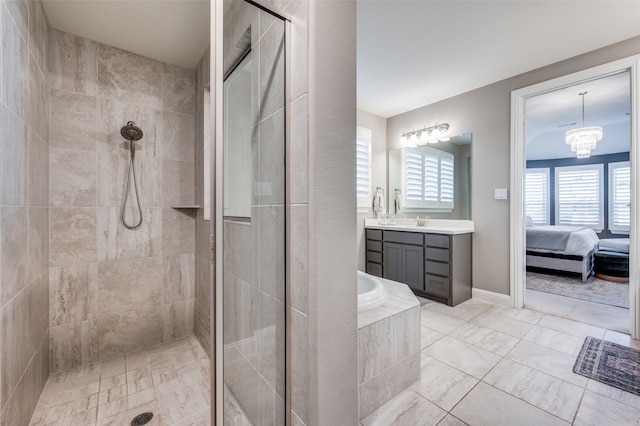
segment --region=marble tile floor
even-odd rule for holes
[[[210,398],[210,373],[209,360],[196,338],[190,336],[175,341],[112,359],[87,365],[63,372],[50,375],[31,420],[31,426],[86,426],[129,425],[135,416],[144,412],[151,412],[155,415],[148,426],[209,426]]]
[[[408,388],[362,421],[361,426],[456,425],[640,425],[640,397],[573,373],[572,368],[585,337],[589,335],[640,349],[640,342],[633,340],[626,334],[557,316],[527,309],[515,310],[496,305],[470,300],[453,308],[421,299],[421,378]]]
[[[629,319],[629,309],[625,308],[596,303],[549,293],[527,289],[525,293],[525,307],[529,309],[550,314],[625,333],[629,333],[630,320]]]

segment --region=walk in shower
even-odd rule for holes
[[[192,424],[202,426],[213,424],[212,411],[222,423],[241,422],[256,425],[285,425],[286,386],[285,255],[285,21],[247,0],[224,1],[224,86],[212,82],[209,28],[189,43],[173,32],[170,40],[154,38],[155,51],[126,42],[139,39],[129,33],[119,41],[90,31],[84,35],[72,25],[72,14],[86,28],[109,28],[108,16],[117,16],[123,33],[137,29],[147,34],[167,26],[134,17],[164,17],[189,23],[180,28],[190,32],[197,21],[210,19],[210,1],[128,2],[12,2],[0,0],[3,66],[0,102],[0,175],[0,339],[11,344],[0,347],[0,423],[16,426],[54,424]],[[214,141],[209,135],[209,105],[216,96],[222,96],[224,137]],[[220,379],[220,391],[212,402],[212,376]],[[177,43],[174,59],[157,58]],[[188,60],[177,57],[194,45]],[[211,153],[215,167],[205,171]]]
[[[222,181],[218,186],[222,193],[219,217],[222,222],[222,234],[219,239],[223,252],[222,270],[217,276],[222,279],[223,315],[223,363],[224,423],[230,425],[243,420],[255,425],[283,425],[285,421],[285,225],[285,21],[271,13],[245,1],[230,1],[224,13],[223,141],[219,145],[218,166],[222,168]]]

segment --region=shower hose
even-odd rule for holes
[[[122,222],[125,227],[132,230],[138,229],[142,225],[143,217],[140,202],[137,185],[134,160],[135,156],[135,141],[131,140],[130,143],[130,150],[131,152],[128,172],[126,186],[124,194],[124,199],[122,204],[121,217]],[[128,224],[125,217],[125,213],[127,204],[128,196],[131,189],[131,176],[133,176],[133,189],[135,192],[135,196],[139,217],[139,219],[136,224],[132,225]]]

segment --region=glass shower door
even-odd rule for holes
[[[244,1],[229,2],[224,14],[225,76],[223,96],[223,145],[221,154],[223,199],[222,238],[223,259],[222,272],[223,316],[224,424],[241,424],[245,420],[254,425],[283,425],[285,421],[285,169],[284,21]]]

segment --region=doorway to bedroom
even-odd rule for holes
[[[554,89],[524,99],[524,152],[523,193],[525,262],[523,302],[525,307],[629,334],[629,238],[631,222],[631,74],[629,68]],[[595,142],[584,142],[588,136],[581,135],[572,142],[572,133],[592,131]]]

